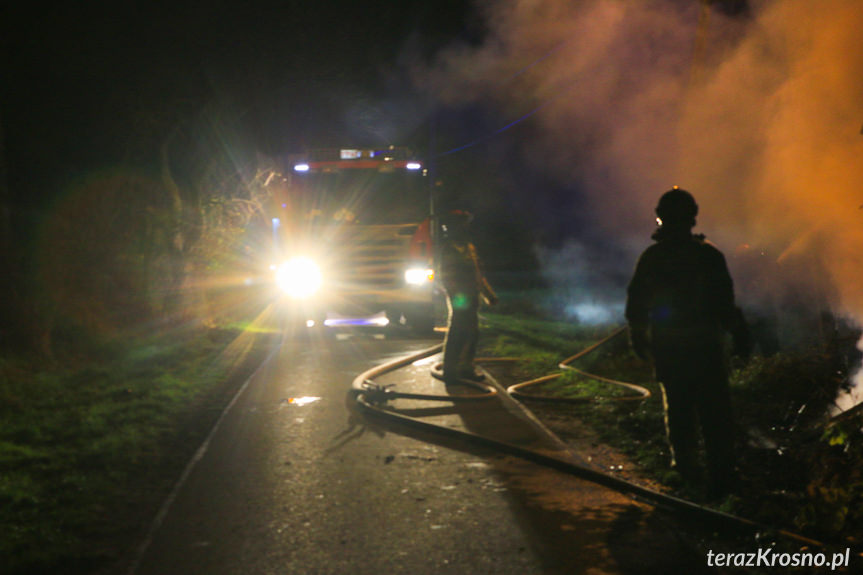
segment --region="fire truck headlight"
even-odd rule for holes
[[[423,285],[431,282],[434,278],[434,272],[432,269],[424,268],[410,268],[405,271],[405,280],[408,285]]]
[[[322,282],[322,275],[320,269],[316,263],[310,259],[301,257],[296,257],[282,264],[276,268],[275,277],[278,287],[288,295],[295,298],[306,298],[312,296],[320,289]]]

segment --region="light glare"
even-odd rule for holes
[[[412,268],[405,271],[405,282],[411,285],[421,285],[434,280],[434,270],[427,268]]]
[[[278,267],[276,271],[276,282],[280,289],[292,297],[300,299],[310,297],[321,287],[322,277],[320,269],[315,262],[310,259],[302,257],[292,259]]]

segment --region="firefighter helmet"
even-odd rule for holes
[[[464,210],[454,209],[445,214],[441,219],[441,228],[445,237],[452,239],[463,239],[468,233],[469,228],[474,216],[471,213]]]
[[[698,206],[694,198],[689,192],[674,185],[672,189],[664,193],[660,198],[655,210],[657,216],[664,224],[673,223],[680,224],[687,223],[694,226],[694,220],[698,213]]]

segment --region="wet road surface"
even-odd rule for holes
[[[678,540],[661,515],[610,490],[523,461],[371,421],[355,409],[349,391],[353,378],[372,366],[433,345],[440,341],[358,331],[324,339],[286,340],[250,380],[229,409],[181,484],[130,572],[139,575],[344,573],[349,574],[444,573],[461,574],[618,573],[699,573],[705,561]],[[541,450],[554,451],[560,447],[510,401],[499,399],[466,406],[436,405],[441,424],[468,429]],[[430,377],[428,361],[386,376],[384,383],[398,383],[401,389],[443,393],[443,385]]]

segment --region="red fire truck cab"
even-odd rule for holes
[[[406,324],[418,331],[430,331],[434,328],[435,308],[434,257],[430,189],[423,164],[405,148],[390,147],[383,149],[318,149],[290,157],[288,167],[273,192],[273,266],[274,278],[291,312],[308,324]]]

